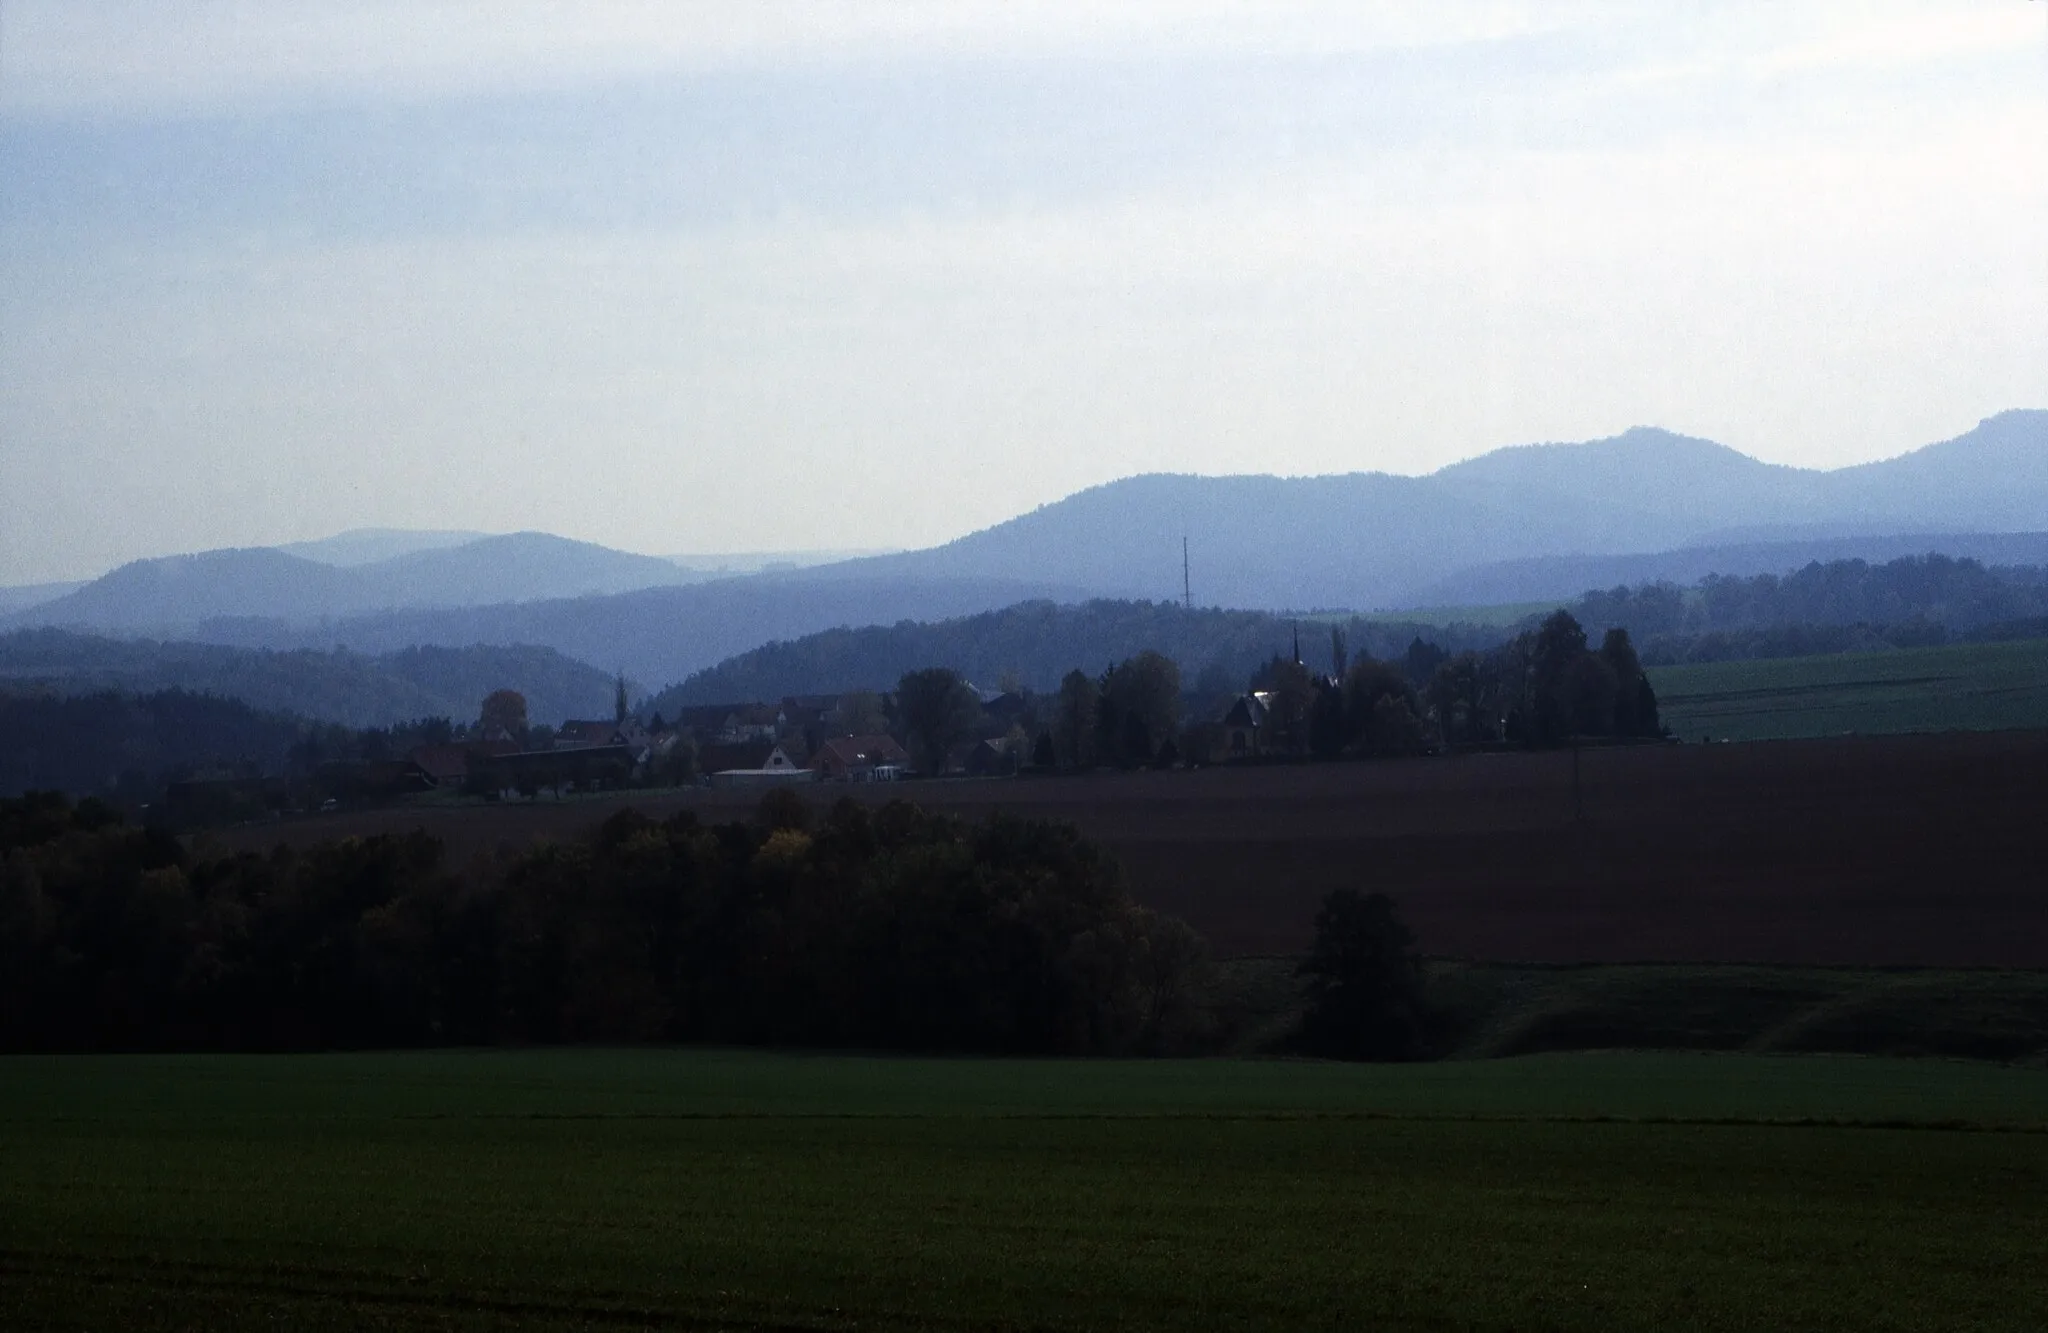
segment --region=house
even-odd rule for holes
[[[322,766],[314,779],[318,791],[326,796],[354,802],[383,802],[435,789],[437,783],[420,765],[410,759],[388,759],[359,763],[336,763]]]
[[[780,709],[763,703],[738,706],[731,710],[718,731],[715,739],[721,744],[735,744],[750,741],[773,741],[777,739],[785,721]]]
[[[590,790],[622,787],[629,781],[637,761],[633,750],[624,744],[615,744],[470,757],[471,784],[500,794],[511,792],[530,795],[549,790],[559,795],[574,790]]]
[[[566,720],[556,729],[553,749],[566,750],[599,748],[621,743],[619,724],[609,721]]]
[[[1265,691],[1254,691],[1238,697],[1222,719],[1225,758],[1245,757],[1262,753],[1266,742],[1270,708],[1270,693]]]
[[[772,741],[753,741],[742,743],[711,743],[700,746],[697,761],[699,771],[708,774],[731,770],[754,769],[765,767],[776,746]]]
[[[984,701],[984,711],[1007,725],[1020,725],[1031,710],[1031,702],[1024,694],[1014,691],[1006,691]]]
[[[1001,740],[983,739],[968,748],[960,763],[961,770],[971,776],[1005,776],[1014,775],[1018,767],[1016,759],[1008,744]]]
[[[871,735],[840,737],[823,741],[811,761],[811,767],[821,781],[855,782],[892,780],[910,765],[910,756],[898,742],[884,734]]]
[[[690,734],[700,746],[716,743],[718,735],[735,713],[737,705],[717,704],[713,705],[686,706],[677,710],[669,723],[674,729]]]
[[[519,749],[516,744],[502,739],[474,742],[419,746],[409,753],[408,759],[418,767],[432,786],[447,789],[455,789],[463,786],[474,763],[515,753]]]
[[[838,704],[840,696],[835,695],[784,696],[778,711],[783,733],[815,731],[822,732]]]
[[[709,769],[709,780],[713,787],[739,787],[783,785],[814,780],[814,772],[795,764],[781,745],[771,745],[759,766],[742,768]]]

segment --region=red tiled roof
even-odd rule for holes
[[[828,760],[841,766],[880,765],[886,764],[905,765],[909,763],[910,756],[899,743],[886,734],[850,736],[825,740],[812,760],[811,767],[824,767]]]

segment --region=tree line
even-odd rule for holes
[[[1872,564],[1859,560],[1816,562],[1784,575],[1708,576],[1690,588],[1661,583],[1588,591],[1568,608],[1586,624],[1626,626],[1641,641],[1644,660],[1656,664],[1791,656],[1937,644],[1957,638],[2031,637],[2048,627],[2048,570],[2030,566],[1988,568],[1977,561],[1930,554]]]
[[[1562,609],[1492,649],[1454,654],[1419,636],[1390,661],[1351,651],[1343,625],[1328,626],[1327,664],[1305,662],[1299,652],[1274,653],[1240,682],[1219,681],[1209,672],[1189,690],[1172,658],[1146,649],[1096,675],[1071,669],[1053,694],[1019,691],[1010,735],[1020,763],[1045,770],[1161,765],[1242,757],[1227,742],[1234,702],[1254,695],[1261,715],[1241,721],[1260,730],[1256,753],[1273,758],[1414,755],[1449,747],[1484,745],[1556,746],[1581,738],[1652,739],[1664,735],[1654,690],[1626,629],[1608,629],[1596,649],[1575,617]],[[958,740],[988,729],[974,692],[948,667],[928,667],[904,675],[893,698],[894,719],[921,765],[937,764]]]
[[[1333,624],[1357,654],[1397,662],[1417,638],[1452,656],[1482,653],[1538,628],[1546,611],[1515,624],[1435,623],[1381,616],[1311,616],[1184,607],[1164,602],[1097,600],[1073,606],[1040,601],[945,621],[829,630],[743,652],[660,692],[646,707],[672,714],[681,706],[855,690],[888,691],[905,672],[940,664],[981,685],[1009,676],[1042,693],[1053,693],[1077,663],[1118,662],[1150,649],[1180,664],[1192,694],[1215,694],[1237,687],[1277,655],[1287,655],[1297,632],[1319,637]],[[1973,560],[1927,554],[1874,565],[1856,559],[1813,564],[1784,575],[1710,576],[1690,588],[1657,583],[1588,591],[1564,606],[1585,627],[1627,629],[1643,660],[1654,664],[1728,656],[1776,656],[1798,647],[1826,653],[1859,647],[2048,632],[2048,570],[2036,567],[1988,568]],[[1863,626],[1860,634],[1824,628]]]
[[[733,657],[659,693],[642,708],[672,716],[680,707],[855,690],[888,691],[909,671],[939,664],[980,685],[993,685],[1007,677],[1041,693],[1053,693],[1072,669],[1121,662],[1149,649],[1180,664],[1192,684],[1204,676],[1234,689],[1276,652],[1285,652],[1296,630],[1316,634],[1319,622],[1274,612],[1184,607],[1177,603],[1099,599],[1068,606],[1040,600],[955,619],[831,630],[768,644]],[[1419,634],[1454,652],[1497,644],[1507,632],[1497,627],[1344,616],[1336,620],[1359,650],[1391,658]]]
[[[794,793],[778,791],[752,820],[710,825],[687,813],[661,822],[624,810],[574,840],[450,867],[438,841],[423,832],[334,841],[264,854],[194,851],[160,830],[132,826],[107,805],[44,794],[0,802],[0,1046],[10,1050],[307,1049],[501,1043],[706,1042],[1028,1054],[1194,1050],[1205,1040],[1201,994],[1209,968],[1203,943],[1185,924],[1135,905],[1112,861],[1068,826],[999,817],[971,825],[897,801],[876,810],[846,799],[819,820]]]

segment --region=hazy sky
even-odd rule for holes
[[[1774,460],[1825,467],[1903,452],[2013,406],[2048,406],[2048,3],[1305,4],[626,3],[7,0],[0,8],[0,584],[92,575],[136,555],[307,538],[358,525],[542,529],[649,552],[926,545],[1133,471],[1418,472],[1500,445],[1664,425]]]

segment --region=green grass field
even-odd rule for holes
[[[284,1057],[79,1057],[0,1060],[0,1327],[77,1328],[1457,1328],[2033,1329],[2048,1306],[2048,1071],[1956,1062],[1692,1055],[1574,1055],[1380,1069],[1285,1062],[1059,1062],[874,1059],[657,1050]]]
[[[1703,735],[1732,740],[1796,739],[1854,732],[1864,734],[1954,730],[1986,730],[2048,726],[2048,639],[2004,643],[1964,644],[1876,653],[1656,667],[1648,669],[1665,724],[1679,737],[1693,741]]]
[[[1513,626],[1530,617],[1549,613],[1565,604],[1557,599],[1513,603],[1442,606],[1358,613],[1363,620],[1385,623],[1414,623],[1439,626],[1457,624],[1504,627]],[[1345,619],[1351,613],[1337,613],[1311,618],[1334,621]]]

